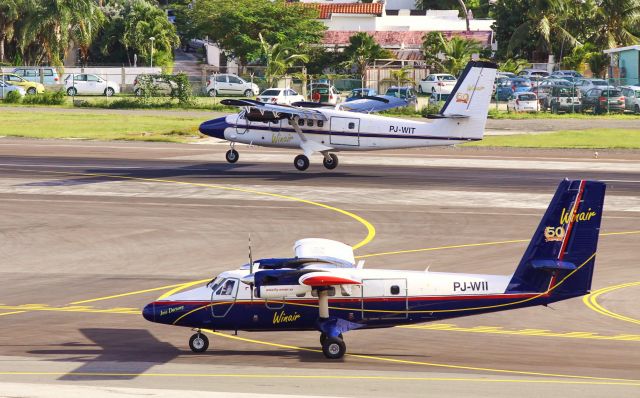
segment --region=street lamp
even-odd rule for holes
[[[153,36],[148,39],[151,41],[151,61],[150,63],[152,68],[153,66],[153,60],[154,46],[155,36],[154,38]]]

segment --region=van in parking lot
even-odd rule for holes
[[[60,76],[55,68],[51,67],[19,67],[14,69],[13,73],[29,81],[41,83],[46,85],[50,85],[61,84]]]

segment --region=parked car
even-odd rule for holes
[[[574,70],[556,70],[558,71],[554,71],[551,75],[551,77],[564,78],[568,77],[575,78],[582,78],[583,76],[582,74]]]
[[[378,92],[374,89],[368,88],[357,88],[352,90],[351,91],[350,95],[346,98],[346,102],[347,102],[363,98],[363,97],[372,96],[376,96]]]
[[[588,91],[582,98],[582,111],[591,110],[596,114],[607,112],[624,112],[625,106],[625,97],[623,97],[620,89],[610,87],[605,89],[598,88],[594,88]]]
[[[140,96],[144,95],[144,90],[149,89],[153,94],[164,95],[171,95],[178,88],[176,83],[166,79],[160,75],[154,74],[142,74],[135,77],[133,90],[135,95]]]
[[[38,93],[44,93],[45,89],[44,85],[40,83],[26,80],[18,75],[11,73],[0,73],[0,80],[1,80],[11,85],[21,87],[25,90],[28,95],[34,95]]]
[[[552,86],[549,96],[547,98],[548,108],[550,108],[551,112],[557,114],[561,112],[580,112],[582,109],[581,93],[577,88],[563,85]]]
[[[546,80],[546,78],[539,76],[534,75],[529,78],[531,85],[532,88],[536,87],[540,84]]]
[[[622,93],[625,98],[625,110],[632,111],[637,114],[640,114],[640,86],[625,86],[621,88]]]
[[[431,74],[426,77],[420,81],[417,88],[419,93],[436,94],[450,94],[456,84],[457,80],[454,75],[448,74]]]
[[[394,97],[401,98],[407,101],[409,105],[415,105],[417,102],[417,95],[412,87],[399,87],[393,86],[388,88],[385,95]],[[440,93],[437,94],[440,95]]]
[[[335,105],[340,101],[340,95],[334,86],[327,83],[316,83],[309,85],[308,90],[311,101],[325,103]]]
[[[101,77],[91,74],[70,74],[65,80],[65,88],[67,95],[71,96],[80,95],[104,95],[108,97],[120,93],[120,88],[119,84],[101,78]]]
[[[574,84],[564,78],[547,78],[542,81],[539,85],[546,86],[544,85],[553,86],[561,85],[564,86],[574,86]]]
[[[575,81],[576,85],[583,94],[592,89],[595,88],[603,89],[604,88],[610,87],[609,83],[603,79],[583,79],[576,82]]]
[[[541,69],[537,69],[527,68],[528,69],[524,69],[517,75],[520,77],[524,77],[528,78],[534,76],[543,77],[547,77],[551,74],[545,70]]]
[[[507,110],[509,113],[512,109],[516,112],[537,112],[539,109],[539,105],[537,95],[531,92],[519,92],[513,94],[510,98],[507,103]]]
[[[256,99],[264,103],[283,104],[289,105],[295,102],[301,101],[305,101],[305,98],[292,89],[278,88],[271,88],[262,92]]]
[[[9,92],[14,91],[18,92],[21,96],[22,96],[26,95],[26,91],[21,87],[11,85],[6,83],[2,81],[0,81],[0,99],[4,99]]]
[[[61,82],[60,76],[55,68],[51,67],[21,67],[14,69],[13,73],[29,81],[41,83],[47,85],[51,85],[60,84]],[[39,75],[42,71],[42,76]]]
[[[232,74],[215,74],[210,77],[204,90],[209,96],[214,97],[220,95],[236,95],[248,97],[251,97],[259,94],[259,87],[254,83],[248,82],[236,75]]]
[[[496,74],[496,78],[504,77],[505,78],[514,78],[518,76],[515,73],[509,72],[498,71]]]

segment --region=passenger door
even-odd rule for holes
[[[87,77],[86,88],[87,86],[87,92],[93,94],[98,94],[103,93],[105,84],[102,83],[100,79],[96,76],[92,75],[86,75]]]
[[[237,77],[233,76],[228,76],[228,84],[229,94],[238,95],[242,95],[244,91],[244,82]]]
[[[360,120],[356,118],[340,117],[331,117],[330,126],[330,144],[335,145],[358,146],[360,145],[359,136],[359,126]]]
[[[230,93],[229,84],[227,79],[227,75],[216,75],[215,78],[215,89],[217,90],[218,94],[228,94]]]

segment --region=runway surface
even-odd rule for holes
[[[640,396],[640,276],[638,258],[640,243],[640,156],[638,152],[604,152],[595,160],[591,151],[547,151],[472,149],[428,149],[340,155],[340,167],[330,172],[323,169],[317,156],[304,174],[293,169],[294,152],[241,147],[238,165],[224,163],[225,145],[189,145],[0,139],[0,397],[31,394],[38,397],[134,394],[177,396],[185,390],[251,397],[266,395],[372,397],[437,395],[462,397],[543,396]],[[211,349],[204,355],[193,355],[187,345],[191,330],[148,323],[140,316],[140,307],[182,284],[208,278],[247,262],[247,238],[250,232],[254,257],[291,256],[293,241],[306,237],[332,238],[356,246],[356,255],[366,260],[365,267],[502,274],[512,274],[561,177],[599,179],[608,184],[592,297],[556,303],[549,308],[530,308],[405,327],[351,332],[345,336],[349,354],[341,361],[327,361],[319,351],[317,332],[213,334]]]

